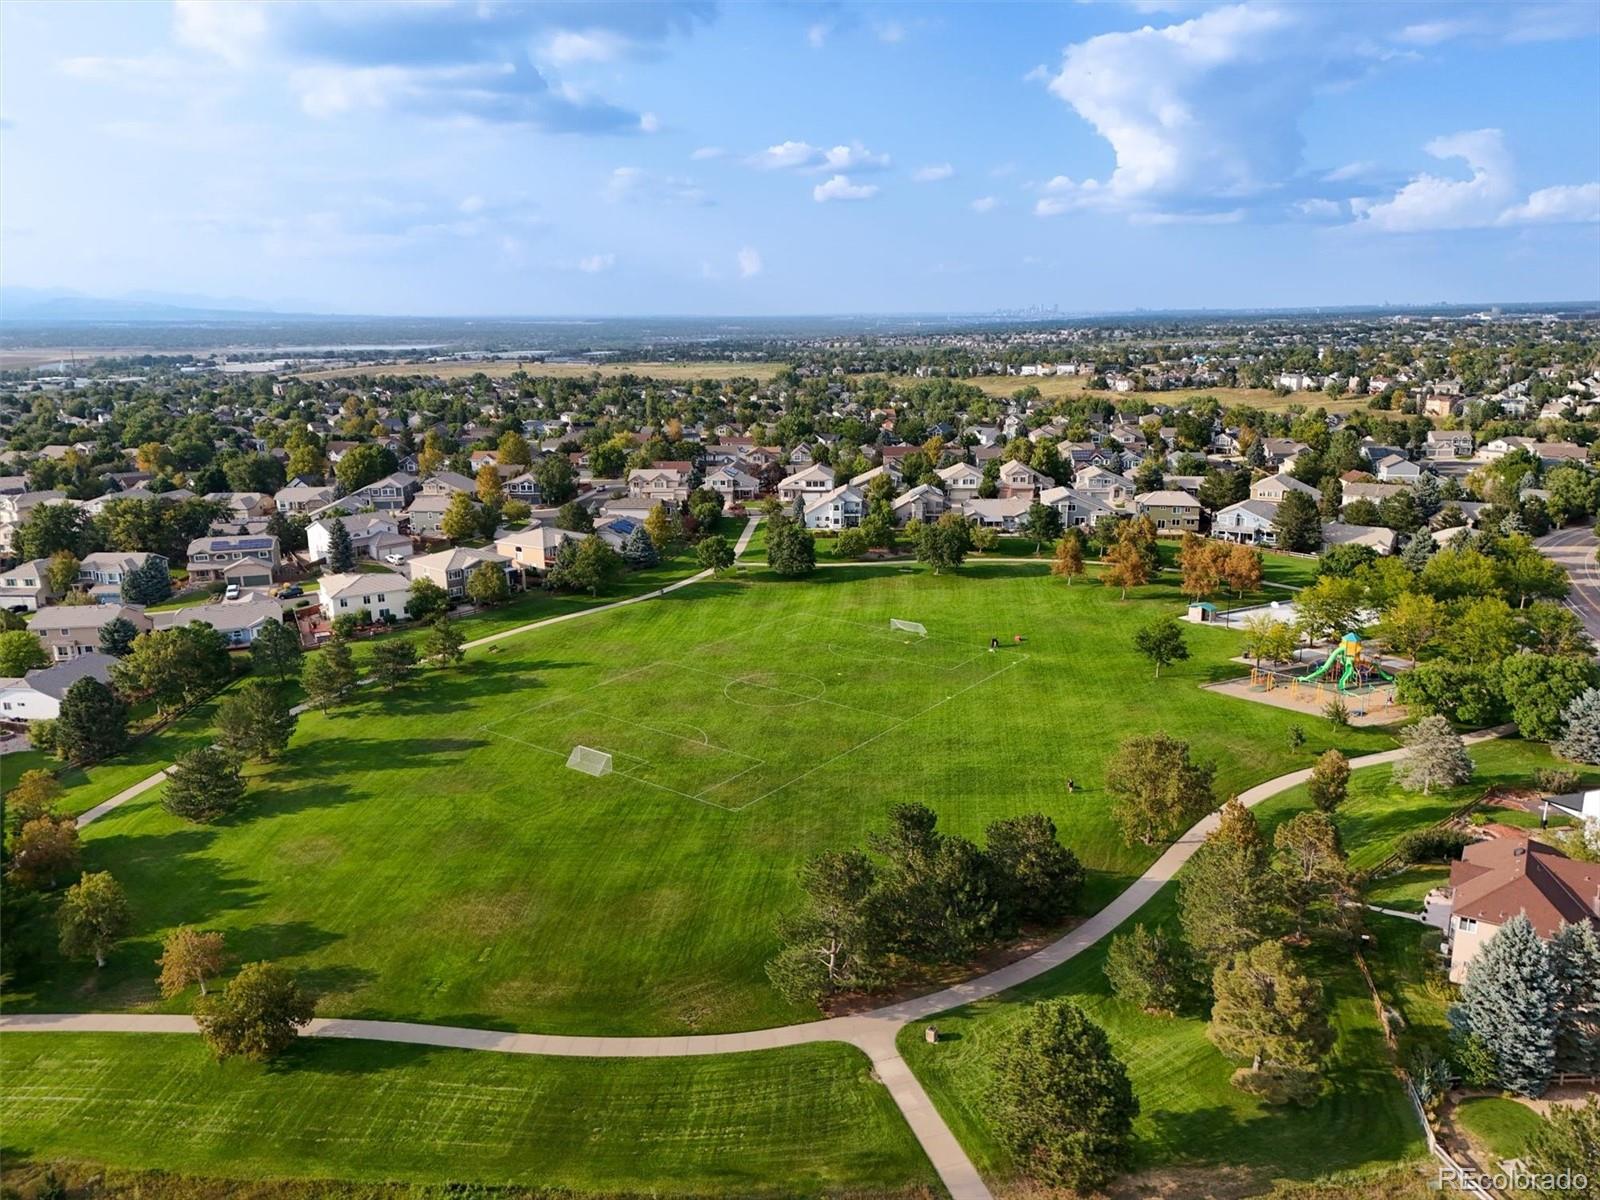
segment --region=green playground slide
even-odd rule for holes
[[[1338,661],[1345,660],[1345,656],[1341,648],[1336,646],[1322,665],[1306,675],[1303,680],[1307,681],[1316,680]]]

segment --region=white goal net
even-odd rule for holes
[[[906,632],[919,636],[926,637],[927,631],[924,625],[917,622],[894,619],[890,619],[889,626],[891,631]]]
[[[612,773],[612,754],[579,745],[573,748],[566,762],[566,767],[594,776],[602,776]]]

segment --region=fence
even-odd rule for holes
[[[1441,1183],[1448,1183],[1478,1200],[1495,1200],[1494,1196],[1478,1183],[1472,1173],[1458,1164],[1443,1145],[1437,1140],[1428,1117],[1409,1078],[1404,1080],[1404,1088],[1414,1113],[1422,1126],[1427,1147],[1431,1155],[1439,1161],[1443,1169],[1441,1173]]]

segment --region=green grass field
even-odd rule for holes
[[[506,1184],[607,1193],[754,1196],[818,1195],[836,1191],[890,1195],[934,1184],[932,1169],[863,1054],[843,1045],[821,1045],[709,1058],[638,1060],[558,1059],[336,1040],[304,1040],[270,1069],[237,1060],[218,1066],[195,1036],[39,1034],[6,1037],[0,1111],[4,1155],[8,1160],[80,1157],[116,1166],[245,1179],[296,1177]]]
[[[498,643],[454,671],[430,673],[393,696],[368,691],[350,708],[305,717],[286,757],[254,775],[248,812],[212,826],[188,826],[164,814],[153,791],[85,830],[86,866],[111,871],[128,889],[136,930],[103,971],[60,961],[44,930],[9,982],[8,1004],[33,1010],[157,1007],[152,966],[162,934],[181,922],[223,930],[242,959],[282,959],[318,991],[323,1014],[412,1019],[571,1033],[673,1033],[758,1027],[817,1015],[781,1001],[762,971],[776,947],[773,920],[796,902],[795,866],[817,850],[861,844],[896,801],[927,801],[949,829],[977,839],[994,818],[1043,809],[1090,868],[1084,907],[1097,908],[1153,859],[1156,848],[1126,847],[1109,822],[1101,766],[1118,739],[1136,730],[1165,728],[1217,763],[1222,795],[1308,762],[1331,743],[1355,754],[1393,745],[1383,730],[1354,730],[1203,691],[1196,685],[1235,672],[1236,633],[1191,629],[1192,659],[1155,679],[1129,645],[1135,627],[1182,604],[1171,586],[1153,586],[1123,603],[1107,588],[1062,585],[1039,567],[989,564],[946,575],[844,567],[789,585],[758,572]],[[596,780],[563,768],[567,749],[580,739],[615,754],[618,773]],[[887,634],[890,616],[924,621],[933,633],[926,642]],[[1286,730],[1305,725],[1309,744],[1292,752]],[[998,655],[985,650],[992,634],[1009,643]]]
[[[1529,1107],[1511,1099],[1484,1096],[1465,1099],[1454,1107],[1452,1114],[1454,1120],[1476,1145],[1486,1151],[1490,1160],[1518,1158],[1525,1152],[1528,1140],[1543,1124],[1541,1117]]]

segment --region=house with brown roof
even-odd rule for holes
[[[1526,832],[1517,831],[1508,836],[1477,842],[1466,848],[1461,859],[1451,865],[1449,888],[1432,891],[1424,902],[1428,922],[1444,929],[1451,982],[1463,983],[1469,965],[1487,941],[1513,916],[1525,914],[1542,940],[1552,938],[1563,924],[1588,920],[1600,927],[1600,864],[1572,860],[1553,847],[1532,839]]]

